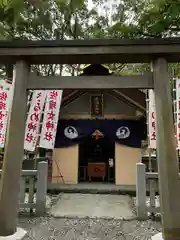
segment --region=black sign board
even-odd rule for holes
[[[102,94],[98,94],[96,95],[91,95],[90,104],[91,112],[91,116],[94,117],[103,117],[103,96]]]

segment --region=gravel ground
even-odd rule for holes
[[[150,239],[150,237],[160,231],[161,226],[160,222],[154,222],[150,220],[141,222],[136,220],[128,221],[120,221],[93,219],[66,219],[62,218],[58,219],[56,218],[52,218],[47,216],[42,218],[31,218],[31,219],[23,217],[19,218],[19,225],[28,231],[28,233],[23,240],[121,240],[142,239],[140,240]]]
[[[25,216],[24,214],[19,217],[19,226],[23,228],[28,232],[23,240],[133,240],[131,239],[138,240],[146,240],[151,239],[151,236],[161,231],[161,224],[159,221],[155,221],[149,220],[145,221],[129,220],[131,221],[117,220],[93,219],[80,219],[54,218],[49,216],[48,214],[44,217],[39,218],[33,217],[29,217],[26,212]],[[55,204],[57,200],[57,196],[49,195],[47,197],[47,211]],[[132,208],[135,212],[135,197],[132,200]],[[147,198],[147,206],[149,202],[149,198]]]
[[[136,197],[135,197],[133,198],[132,199],[132,210],[136,215]],[[158,195],[156,196],[155,197],[155,207],[160,207],[160,200]],[[150,197],[146,197],[146,203],[147,207],[150,207]],[[160,218],[160,212],[157,211],[154,215],[155,216],[159,218]],[[146,214],[150,217],[151,214],[149,212]]]

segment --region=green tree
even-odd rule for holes
[[[4,9],[0,9],[3,15],[0,16],[1,20],[1,30],[2,35],[1,39],[11,40],[18,39],[48,40],[72,39],[97,38],[101,38],[106,36],[108,26],[106,17],[99,15],[96,9],[89,10],[87,5],[88,1],[85,0],[83,5],[79,7],[81,5],[74,5],[74,1],[69,1],[69,3],[62,1],[54,1],[48,8],[45,4],[40,7],[35,6],[27,1],[24,4],[24,8],[16,19],[14,16],[14,10],[11,8]],[[74,65],[70,66],[64,65],[62,68],[62,65],[42,65],[40,66],[33,66],[33,70],[37,71],[39,75],[40,74],[46,75],[61,74],[64,70],[71,74],[75,74],[76,75],[81,66],[79,65]]]
[[[114,19],[114,23],[111,29],[111,34],[114,34],[115,37],[121,36],[130,38],[149,37],[171,37],[179,36],[180,32],[179,24],[180,22],[180,14],[179,16],[180,8],[180,0],[157,0],[159,1],[153,0],[124,0],[119,3],[116,12],[113,17]]]
[[[6,11],[7,10],[12,9],[17,17],[26,10],[26,5],[28,4],[36,8],[41,8],[46,9],[53,5],[54,4],[60,4],[71,5],[72,8],[73,6],[74,11],[78,8],[82,7],[84,0],[75,0],[77,1],[69,0],[0,0],[0,7]]]

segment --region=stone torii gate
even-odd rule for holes
[[[27,90],[42,89],[110,89],[131,88],[150,89],[154,88],[155,96],[157,123],[157,152],[159,172],[160,197],[161,201],[161,210],[164,239],[180,239],[180,204],[179,193],[180,187],[178,174],[179,170],[175,144],[171,94],[168,73],[168,62],[176,62],[180,61],[180,39],[174,39],[119,40],[97,40],[41,41],[28,41],[0,42],[0,63],[5,64],[15,64],[15,73],[13,77],[14,94],[9,123],[5,151],[2,180],[1,179],[0,220],[0,236],[7,236],[13,234],[16,230],[17,210],[20,174],[23,156],[23,146],[24,142]],[[34,76],[29,71],[29,65],[34,64],[57,64],[92,63],[138,63],[151,62],[153,71],[142,76],[104,76],[50,77]]]

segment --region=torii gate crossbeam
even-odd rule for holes
[[[16,63],[17,60],[25,60],[31,64],[87,64],[94,63],[98,64],[107,63],[148,63],[155,59],[159,57],[165,58],[169,62],[180,62],[180,38],[168,38],[166,39],[144,39],[132,40],[122,39],[110,40],[106,39],[86,40],[60,40],[56,41],[52,40],[29,41],[25,41],[17,40],[12,42],[10,41],[0,41],[0,63],[4,64],[7,63]]]

